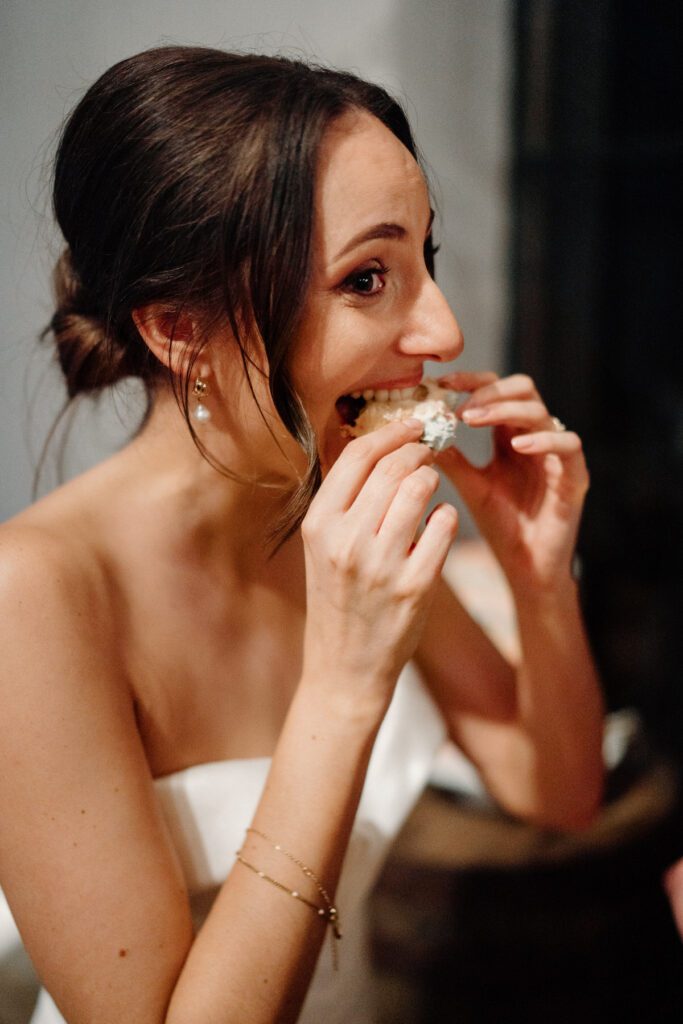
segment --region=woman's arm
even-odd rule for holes
[[[159,813],[147,764],[136,730],[133,707],[116,663],[92,651],[93,636],[86,623],[92,608],[70,586],[61,593],[40,575],[40,589],[19,586],[18,599],[32,602],[34,610],[15,619],[10,637],[3,627],[3,712],[0,726],[3,766],[0,776],[0,878],[26,946],[40,976],[69,1024],[180,1024],[296,1020],[326,928],[309,909],[236,864],[199,936],[194,939],[185,884]],[[293,703],[256,821],[316,871],[333,894],[379,715],[351,714],[342,701],[326,707],[304,679]],[[269,874],[308,894],[306,878],[292,876],[291,866],[262,844],[249,857]]]
[[[475,764],[491,794],[507,812],[550,828],[573,829],[590,823],[599,807],[602,793],[602,727],[603,709],[599,684],[586,640],[574,584],[569,581],[567,592],[548,599],[519,597],[516,602],[521,648],[521,662],[513,666],[501,655],[443,580],[415,657],[436,700],[445,715],[451,737]]]
[[[236,862],[197,938],[193,940],[187,893],[158,809],[118,645],[96,584],[84,587],[82,574],[61,549],[8,531],[1,547],[0,624],[3,767],[0,773],[0,879],[36,969],[71,1024],[216,1024],[296,1021],[327,927],[310,909]],[[318,494],[306,524],[308,607],[303,674],[278,745],[253,825],[311,868],[333,898],[374,739],[402,664],[412,655],[431,595],[456,529],[452,510],[435,517],[412,552],[409,545],[438,481],[424,447],[412,442],[423,426],[395,425],[348,445]],[[252,834],[244,847],[245,857],[267,874],[316,901],[317,893],[287,860]]]
[[[520,663],[514,667],[505,662],[443,583],[419,650],[419,659],[446,714],[452,735],[479,767],[492,793],[507,810],[551,827],[572,828],[588,824],[599,807],[602,789],[602,741],[603,707],[599,683],[584,630],[571,565],[588,478],[579,437],[570,431],[558,430],[529,377],[519,375],[499,380],[495,374],[451,374],[444,382],[471,395],[457,414],[473,427],[493,427],[494,450],[491,462],[481,469],[471,465],[456,448],[439,455],[439,465],[458,488],[506,576],[515,604],[521,649]]]

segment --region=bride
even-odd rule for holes
[[[495,451],[489,467],[475,469],[454,447],[437,456],[420,441],[422,424],[409,419],[350,441],[340,431],[339,399],[354,392],[411,389],[422,380],[425,361],[451,362],[463,351],[462,332],[433,278],[430,198],[405,116],[383,90],[353,77],[291,60],[164,46],[111,67],[89,90],[66,124],[55,164],[54,208],[67,245],[55,271],[57,307],[50,325],[70,396],[98,392],[129,375],[143,379],[150,403],[144,424],[123,450],[0,527],[2,672],[0,881],[45,989],[34,1021],[109,1024],[370,1020],[361,906],[387,847],[426,780],[432,755],[446,731],[476,765],[503,809],[553,829],[579,829],[592,820],[601,799],[601,698],[569,567],[588,479],[579,438],[551,417],[530,378],[481,372],[448,374],[441,382],[469,395],[457,415],[473,427],[494,427]],[[456,532],[456,510],[443,503],[419,529],[442,472],[457,486],[509,580],[516,606],[523,655],[515,667],[504,660],[439,577]],[[319,955],[326,933],[336,956]]]

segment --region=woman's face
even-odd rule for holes
[[[363,111],[345,114],[329,129],[321,150],[315,209],[312,276],[300,333],[291,362],[292,378],[318,437],[323,470],[328,468],[347,443],[341,432],[341,418],[335,406],[339,397],[359,391],[415,387],[422,379],[424,360],[448,361],[456,358],[463,349],[462,333],[444,297],[429,274],[424,261],[424,243],[431,226],[431,213],[427,188],[416,161],[397,138],[377,119]]]

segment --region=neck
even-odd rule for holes
[[[156,399],[153,411],[143,430],[127,449],[127,459],[143,484],[146,503],[153,503],[152,513],[164,537],[172,536],[172,548],[178,556],[232,570],[239,577],[260,576],[268,564],[272,550],[271,532],[297,479],[293,466],[296,459],[301,469],[301,454],[290,438],[285,438],[287,457],[283,455],[263,424],[255,431],[248,426],[240,437],[212,429],[210,424],[197,426],[197,432],[211,458],[228,472],[223,473],[216,469],[198,449],[172,396],[163,394]]]

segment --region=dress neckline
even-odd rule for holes
[[[210,769],[218,767],[223,767],[252,764],[261,764],[270,763],[273,758],[269,756],[263,755],[262,756],[250,757],[220,759],[206,762],[201,762],[157,776],[153,777],[153,783],[164,783],[174,778],[188,774],[203,769]]]

